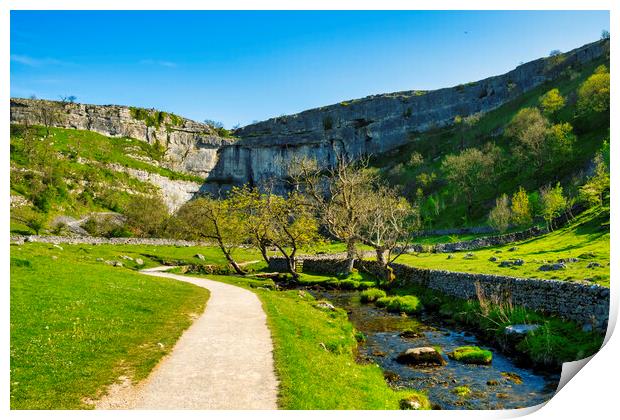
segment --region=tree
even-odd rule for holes
[[[548,115],[552,115],[554,114],[565,105],[565,98],[562,96],[557,88],[555,88],[550,90],[543,95],[539,99],[539,103],[542,110],[544,114]]]
[[[496,230],[500,232],[504,232],[508,229],[512,216],[508,196],[504,194],[496,199],[496,204],[489,214],[488,221],[489,225]]]
[[[246,232],[251,243],[260,250],[262,256],[265,262],[269,263],[268,249],[271,245],[271,219],[268,210],[267,201],[258,188],[245,185],[241,187],[233,187],[229,196],[232,207],[245,216],[241,220],[243,224],[242,227]]]
[[[553,221],[556,217],[560,216],[567,206],[567,201],[563,194],[563,189],[559,182],[558,182],[555,187],[546,186],[541,189],[541,206],[542,216],[545,221],[549,230],[554,229]]]
[[[268,263],[267,247],[275,246],[287,262],[288,270],[295,280],[299,276],[295,268],[295,259],[297,252],[300,248],[320,240],[317,221],[301,195],[297,192],[293,192],[284,197],[273,194],[269,187],[265,193],[261,193],[258,189],[246,186],[233,188],[229,197],[232,210],[238,212],[239,227],[254,245],[259,248],[264,259]]]
[[[396,189],[384,185],[380,185],[374,188],[370,187],[366,192],[369,209],[369,217],[365,220],[361,230],[361,241],[365,244],[374,248],[376,252],[377,260],[383,268],[387,268],[388,264],[405,251],[416,230],[420,228],[420,221],[419,214],[404,197],[400,196]],[[400,252],[392,259],[392,254],[397,247],[400,247]]]
[[[577,107],[579,112],[583,114],[594,113],[601,113],[609,110],[610,102],[610,75],[606,66],[600,65],[595,71],[580,87],[578,91],[578,98]]]
[[[408,162],[409,166],[415,169],[419,167],[424,164],[424,160],[423,156],[417,151],[412,153],[410,157]]]
[[[528,195],[524,188],[520,187],[518,191],[513,194],[512,199],[511,209],[512,217],[512,222],[519,226],[526,226],[532,224],[532,210]]]
[[[506,127],[505,134],[513,140],[513,153],[518,159],[522,168],[527,169],[531,166],[534,171],[541,171],[545,166],[550,165],[547,169],[551,170],[554,166],[564,162],[571,153],[574,141],[573,128],[569,123],[556,124],[552,126],[537,108],[525,108],[520,110]]]
[[[470,216],[474,198],[477,195],[481,188],[488,184],[493,177],[495,162],[480,150],[475,148],[467,148],[458,155],[450,155],[446,156],[441,166],[446,178],[451,185],[456,194],[465,197],[467,205],[467,212]]]
[[[601,40],[606,40],[610,39],[610,34],[609,30],[602,30],[601,33]]]
[[[42,101],[39,105],[36,112],[39,122],[45,127],[46,133],[46,137],[49,137],[50,133],[50,128],[54,126],[60,122],[61,118],[59,111],[54,103],[47,101]]]
[[[593,162],[595,167],[594,173],[583,186],[580,187],[579,192],[579,199],[591,206],[601,205],[603,202],[605,197],[605,193],[610,189],[610,178],[608,166],[607,166],[601,153],[598,153],[595,157]]]
[[[215,241],[228,262],[233,268],[237,274],[244,275],[245,272],[234,259],[233,255],[235,250],[245,241],[244,231],[238,227],[243,223],[239,219],[239,213],[235,211],[228,200],[215,199],[208,197],[201,197],[186,203],[180,208],[175,216],[175,223],[178,233],[190,238]]]
[[[222,122],[210,119],[205,119],[203,122],[208,125],[216,129],[220,129],[224,127],[224,125]]]
[[[301,192],[306,202],[319,217],[322,224],[332,236],[346,243],[347,249],[347,260],[346,273],[351,274],[357,253],[356,244],[361,240],[360,232],[369,214],[369,204],[366,199],[368,188],[376,182],[377,176],[367,169],[367,159],[355,162],[342,155],[338,155],[334,166],[326,170],[321,169],[315,160],[304,159],[293,163],[289,172],[292,176],[292,181],[295,189]]]
[[[165,223],[169,219],[168,209],[161,196],[157,195],[151,196],[134,195],[122,211],[126,217],[128,227],[135,236],[154,237],[158,236],[163,230]]]
[[[270,222],[270,228],[269,239],[271,244],[275,246],[283,256],[287,262],[288,271],[292,276],[295,281],[300,277],[296,270],[295,259],[297,251],[302,247],[316,242],[319,238],[317,221],[309,207],[305,205],[305,201],[301,194],[297,192],[292,192],[286,198],[269,193],[265,199],[267,212]]]

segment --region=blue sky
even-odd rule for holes
[[[161,109],[200,121],[207,118],[222,121],[227,127],[373,94],[414,89],[432,89],[451,86],[506,72],[523,62],[545,56],[553,49],[565,51],[599,39],[602,29],[609,29],[609,13],[604,11],[446,11],[383,12],[379,11],[312,12],[113,11],[11,11],[11,96],[57,99],[61,96],[75,95],[81,103],[119,104]]]

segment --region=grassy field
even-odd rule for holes
[[[136,381],[145,378],[161,357],[169,352],[180,335],[191,323],[192,317],[202,312],[209,295],[207,290],[185,283],[141,275],[125,267],[113,267],[94,260],[99,256],[106,258],[126,252],[102,247],[97,250],[68,246],[61,250],[50,245],[28,244],[11,247],[10,318],[11,353],[10,366],[11,370],[10,405],[12,409],[65,409],[88,408],[85,398],[95,398],[120,376],[127,376]]]
[[[318,308],[314,299],[310,294],[302,291],[269,291],[258,287],[272,284],[271,280],[252,280],[235,276],[223,276],[209,275],[207,278],[245,287],[252,287],[263,303],[273,337],[275,365],[280,383],[279,408],[287,409],[398,409],[400,399],[416,396],[426,409],[431,407],[424,394],[413,390],[394,391],[386,384],[380,368],[375,364],[362,365],[355,362],[356,333],[343,310],[334,311]]]
[[[479,273],[571,281],[586,280],[609,287],[610,275],[610,237],[608,224],[609,214],[597,207],[581,214],[569,225],[546,235],[514,244],[472,251],[474,257],[467,257],[467,251],[453,253],[453,258],[449,259],[446,253],[425,253],[402,255],[396,262],[422,268],[447,270],[461,272]],[[567,263],[565,269],[554,271],[538,271],[541,265],[569,258],[579,258],[578,262]],[[521,266],[499,267],[501,260],[523,259],[525,263]],[[601,267],[587,268],[590,263],[598,263]],[[498,258],[495,262],[488,260],[492,257]],[[509,250],[516,246],[515,252]]]

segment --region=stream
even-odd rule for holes
[[[536,372],[531,369],[518,366],[515,361],[491,347],[479,342],[474,335],[444,325],[431,318],[393,314],[372,305],[360,304],[359,292],[339,291],[327,291],[313,292],[317,298],[325,299],[346,310],[356,329],[366,335],[366,341],[359,346],[360,358],[376,363],[381,367],[388,382],[395,388],[412,388],[426,392],[436,409],[504,409],[534,406],[549,400],[554,394],[558,384],[560,373]],[[409,348],[440,346],[448,365],[440,367],[414,367],[398,363],[395,359],[398,354]],[[486,366],[464,364],[447,358],[446,354],[458,346],[473,345],[493,351],[493,364]],[[467,385],[472,391],[468,396],[459,396],[454,393],[454,387]],[[399,336],[403,330],[412,330],[419,333],[413,339]]]

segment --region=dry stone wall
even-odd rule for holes
[[[413,284],[425,287],[453,297],[464,299],[477,299],[477,285],[486,297],[497,296],[509,298],[512,304],[525,307],[543,313],[556,315],[602,331],[606,330],[608,320],[610,299],[609,288],[597,285],[564,281],[548,280],[481,274],[463,273],[440,270],[421,269],[402,264],[392,264],[397,284],[404,286]],[[345,261],[340,258],[325,258],[303,257],[303,271],[326,275],[335,275],[343,270]],[[380,277],[384,276],[382,268],[375,262],[357,260],[356,267],[365,269]],[[275,271],[284,271],[281,259],[275,258],[270,261],[269,268]]]

